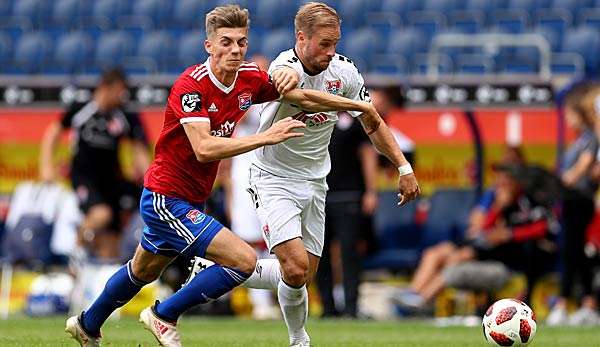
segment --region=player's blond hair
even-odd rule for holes
[[[310,37],[314,34],[317,28],[321,27],[340,26],[341,22],[340,18],[335,10],[326,4],[318,2],[309,2],[302,6],[301,6],[296,14],[294,23],[296,32],[297,34],[300,30]]]
[[[248,28],[250,22],[248,9],[241,9],[238,5],[227,5],[216,7],[206,15],[205,24],[205,28],[207,37],[211,37],[219,28]]]

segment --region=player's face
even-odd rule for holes
[[[127,87],[124,83],[120,82],[114,82],[104,86],[103,90],[103,94],[102,101],[105,109],[111,109],[119,107],[126,103],[129,97]]]
[[[332,58],[335,56],[336,46],[341,36],[341,32],[339,26],[335,26],[333,27],[326,27],[318,28],[310,37],[303,34],[298,36],[299,44],[299,49],[303,51],[300,54],[304,57],[304,62],[308,69],[316,73],[326,70]]]
[[[207,51],[211,56],[211,59],[217,68],[226,72],[235,73],[239,68],[245,56],[248,46],[248,40],[247,36],[248,32],[247,28],[218,28],[214,34],[205,41],[205,47]]]

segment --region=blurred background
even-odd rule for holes
[[[402,208],[396,206],[397,171],[381,158],[377,161],[375,187],[361,183],[356,189],[360,194],[377,193],[376,202],[363,207],[360,234],[349,246],[361,261],[353,265],[360,295],[347,301],[349,284],[344,279],[343,233],[329,242],[331,273],[322,275],[327,284],[311,287],[311,310],[316,315],[387,319],[410,316],[461,317],[477,314],[490,300],[504,296],[527,298],[543,318],[555,312],[558,324],[567,324],[569,317],[587,307],[586,323],[600,324],[596,297],[600,282],[596,272],[600,225],[594,206],[599,172],[596,166],[600,95],[596,83],[600,70],[600,0],[326,0],[342,17],[342,38],[336,50],[353,61],[365,78],[374,102],[412,162],[424,196]],[[138,241],[141,224],[136,207],[141,179],[139,156],[149,159],[162,125],[164,108],[171,84],[186,67],[207,60],[204,48],[204,15],[216,6],[233,2],[249,9],[251,21],[247,59],[267,62],[294,44],[293,18],[298,7],[307,1],[119,0],[0,0],[0,233],[2,269],[0,316],[23,312],[39,316],[84,308],[119,263],[129,258]],[[118,67],[127,77],[128,100],[117,106],[138,117],[144,133],[129,135],[118,149],[123,180],[135,187],[119,196],[118,211],[113,217],[119,237],[91,242],[80,225],[89,215],[72,187],[71,165],[82,131],[64,120],[73,104],[86,104],[96,96],[101,73]],[[184,259],[121,311],[132,314],[179,286],[188,274]],[[208,313],[250,315],[261,318],[277,318],[276,309],[252,313],[255,305],[272,305],[273,300],[251,299],[243,288],[210,307]],[[236,181],[226,162],[217,189],[209,204],[210,214],[234,224],[226,187]],[[62,120],[62,131],[51,148],[50,165],[40,149],[51,125]],[[482,275],[502,273],[504,280],[478,287],[472,277],[492,262],[492,269]],[[509,244],[520,249],[516,264],[488,251]],[[452,260],[440,245],[452,243],[453,250],[474,247],[476,255]],[[425,289],[418,283],[443,278],[440,288]],[[137,141],[147,145],[146,154],[135,150]],[[508,188],[504,175],[519,188]],[[571,112],[578,121],[564,119]],[[456,266],[476,262],[474,268]],[[50,166],[54,174],[43,173]],[[323,294],[323,285],[332,290]]]

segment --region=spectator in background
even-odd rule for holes
[[[600,324],[597,300],[592,294],[592,266],[584,251],[585,236],[587,228],[591,222],[595,211],[594,197],[598,188],[598,182],[592,178],[592,168],[595,162],[599,147],[599,143],[594,131],[596,121],[595,108],[591,103],[585,102],[594,88],[588,83],[575,86],[565,97],[564,110],[567,126],[576,132],[577,137],[563,155],[560,170],[560,177],[566,189],[563,199],[562,212],[562,220],[564,236],[561,258],[563,262],[560,295],[547,320],[548,325],[561,325],[566,323],[575,325],[590,324]],[[567,299],[572,296],[575,279],[577,274],[580,278],[583,291],[583,297],[580,309],[568,318],[567,314]]]
[[[371,94],[372,103],[383,119],[389,124],[389,117],[394,110],[398,111],[403,105],[403,100],[401,92],[398,88],[387,87],[389,88],[378,88],[371,90],[370,94]],[[415,162],[414,158],[415,146],[413,141],[399,130],[390,125],[390,129],[400,148],[405,155],[406,159],[414,166]],[[391,171],[396,171],[395,167],[389,165],[390,162],[380,155],[380,165],[385,168],[390,167]]]
[[[521,259],[534,259],[543,252],[548,253],[552,251],[549,231],[553,220],[553,213],[549,208],[538,203],[523,188],[517,178],[520,172],[517,165],[497,165],[496,181],[494,188],[486,193],[472,211],[464,242],[457,244],[447,241],[426,249],[413,278],[409,289],[399,292],[393,299],[408,307],[421,307],[430,301],[454,279],[447,278],[449,267],[475,260],[486,261],[498,261],[513,269],[523,270],[533,274],[536,269],[525,267]],[[509,148],[507,157],[515,156],[514,160],[522,160],[516,153],[520,152]],[[496,273],[497,268],[492,266],[487,269]]]
[[[364,218],[372,215],[377,206],[378,198],[376,185],[377,173],[377,154],[359,121],[345,112],[338,113],[339,120],[333,130],[329,146],[332,168],[327,178],[329,189],[326,200],[325,241],[319,269],[317,273],[317,281],[324,309],[323,317],[339,316],[335,304],[333,289],[335,280],[341,276],[344,292],[344,307],[341,313],[344,317],[357,318],[358,287],[360,283],[362,254],[359,248],[365,223]],[[340,252],[332,252],[332,247],[338,246]],[[338,270],[341,263],[341,273],[334,273],[334,268]],[[341,254],[341,262],[334,255]]]
[[[122,138],[132,139],[134,178],[139,185],[149,164],[149,150],[145,133],[137,113],[126,111],[125,106],[129,95],[125,75],[119,70],[107,70],[102,76],[91,101],[84,103],[77,103],[70,106],[61,119],[50,124],[44,134],[41,145],[40,176],[43,181],[50,182],[57,179],[57,172],[54,162],[54,153],[62,131],[69,129],[74,131],[70,174],[71,182],[79,201],[79,205],[85,215],[79,231],[78,244],[95,256],[105,259],[117,260],[119,247],[120,212],[125,208],[135,209],[140,193],[123,176],[119,160],[119,151]]]

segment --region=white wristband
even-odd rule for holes
[[[400,176],[408,175],[413,173],[413,170],[410,164],[404,164],[406,165],[399,166],[398,169]]]

